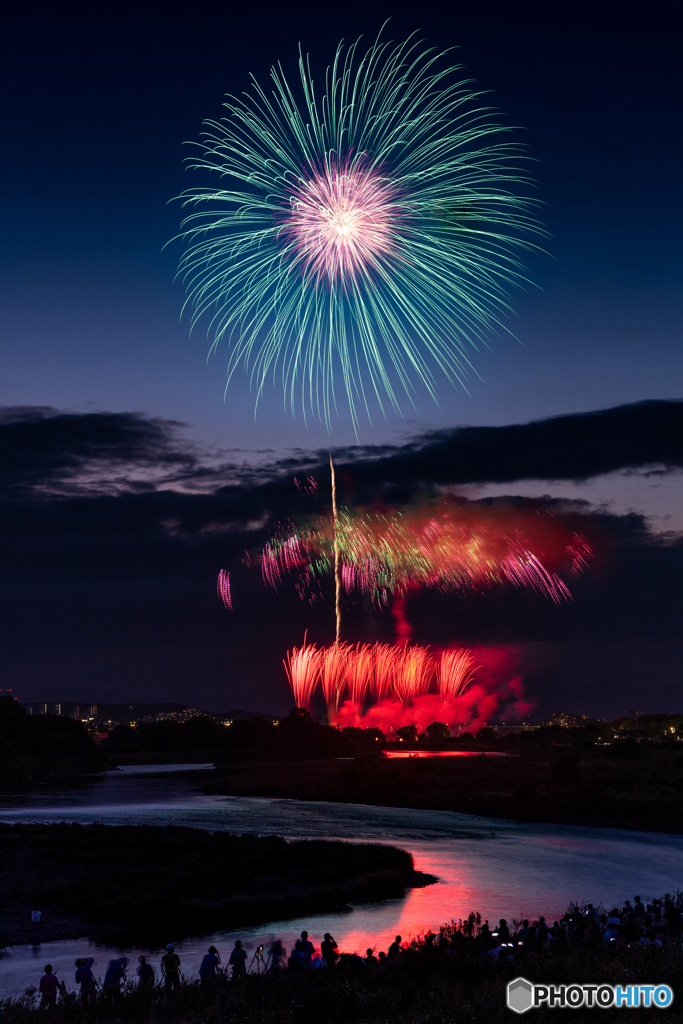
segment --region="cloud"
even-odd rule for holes
[[[89,413],[80,415],[48,409],[13,409],[0,417],[2,467],[0,612],[5,626],[3,655],[6,683],[23,699],[179,699],[218,709],[239,706],[278,713],[290,705],[282,668],[283,652],[304,635],[323,644],[334,639],[333,593],[323,587],[323,599],[313,606],[264,589],[259,574],[241,564],[245,548],[259,547],[276,522],[329,507],[327,452],[263,453],[256,467],[240,452],[208,453],[184,442],[179,424],[133,414]],[[681,543],[652,536],[644,516],[608,514],[576,502],[575,510],[602,539],[594,568],[572,586],[576,601],[562,610],[526,591],[478,593],[461,598],[429,592],[411,599],[409,612],[417,643],[512,644],[543,652],[525,672],[527,692],[544,694],[538,714],[565,707],[589,713],[601,686],[673,687],[680,662]],[[680,403],[649,403],[505,428],[468,428],[424,436],[402,447],[336,451],[340,477],[348,497],[409,496],[423,485],[501,478],[512,481],[521,474],[564,479],[644,465],[680,466]],[[349,638],[369,641],[393,639],[393,619],[360,602],[344,611]],[[215,593],[218,569],[230,568],[235,612],[228,615]],[[313,495],[298,491],[292,479],[318,472],[321,488]],[[569,698],[579,683],[584,689],[579,704]],[[551,511],[558,499],[546,498],[542,503]],[[574,427],[578,455],[570,450]]]
[[[645,468],[652,473],[666,473],[683,467],[683,401],[648,401],[635,404],[502,427],[463,427],[422,434],[399,446],[354,446],[332,450],[339,472],[357,491],[402,490],[423,484],[509,483],[520,480],[583,480],[612,472]],[[202,450],[181,437],[182,423],[131,413],[68,413],[49,408],[14,408],[0,411],[0,487],[4,493],[87,494],[166,489],[210,493],[223,488],[261,488],[272,495],[283,483],[288,489],[294,474],[328,474],[328,451],[253,452]]]
[[[427,481],[433,483],[503,483],[532,479],[577,481],[612,472],[648,466],[662,467],[667,470],[683,468],[683,401],[652,400],[593,412],[559,416],[529,423],[498,427],[465,427],[434,432],[420,437],[393,452],[372,457],[372,452],[357,453],[348,450],[348,462],[358,486],[372,480],[396,483],[407,481]]]

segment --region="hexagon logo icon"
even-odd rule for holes
[[[531,1008],[533,1004],[533,986],[528,980],[522,977],[518,977],[509,983],[507,987],[507,1007],[517,1013],[522,1014]]]

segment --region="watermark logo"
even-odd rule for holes
[[[519,1014],[540,1006],[571,1008],[591,1007],[666,1008],[673,1002],[673,990],[666,984],[655,985],[645,984],[624,986],[604,984],[537,985],[519,976],[507,985],[507,1007]]]

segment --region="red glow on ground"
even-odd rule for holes
[[[440,751],[410,750],[401,750],[397,751],[384,751],[384,756],[389,759],[404,758],[467,757],[501,757],[516,756],[503,752],[487,751],[489,752],[444,750]]]

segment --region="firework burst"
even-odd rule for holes
[[[217,592],[224,605],[227,610],[232,611],[233,609],[230,584],[230,573],[222,568],[219,573],[217,583]]]
[[[449,702],[462,695],[464,691],[472,680],[474,675],[474,660],[470,651],[459,649],[451,649],[444,652],[438,665],[437,674],[440,695],[444,702]]]
[[[336,716],[346,683],[347,668],[350,655],[349,645],[339,642],[322,651],[320,663],[320,679],[323,693],[328,709],[328,717],[330,721]]]
[[[430,502],[383,514],[361,509],[340,509],[335,528],[329,517],[322,517],[298,530],[282,531],[265,546],[261,558],[264,581],[276,588],[290,572],[296,575],[300,595],[318,591],[320,578],[333,572],[335,541],[339,549],[341,584],[347,595],[370,594],[378,605],[386,604],[392,595],[402,595],[419,586],[456,594],[506,583],[535,590],[558,605],[573,598],[558,569],[575,575],[585,570],[592,555],[590,545],[575,529],[576,517],[555,512],[551,515],[507,505],[483,505],[442,501]]]
[[[280,375],[292,410],[299,404],[328,423],[336,404],[335,381],[342,383],[354,423],[372,395],[383,412],[388,405],[399,412],[399,396],[411,398],[419,382],[435,397],[438,371],[455,383],[468,376],[469,351],[502,323],[510,287],[522,281],[521,250],[533,248],[522,236],[536,227],[528,202],[518,196],[520,152],[496,118],[443,55],[423,49],[413,38],[397,46],[379,38],[366,50],[340,45],[320,89],[305,58],[299,57],[299,85],[290,85],[279,65],[271,70],[270,91],[256,84],[240,98],[228,97],[224,119],[209,123],[191,168],[218,173],[221,187],[190,189],[181,198],[196,209],[183,220],[182,235],[187,247],[180,264],[195,322],[204,317],[214,346],[224,341],[229,345],[228,381],[242,363],[251,374],[259,399],[267,379]]]
[[[293,648],[284,662],[286,672],[294,696],[296,708],[308,708],[314,691],[319,680],[321,661],[321,653],[315,645],[308,645],[305,638],[301,648]]]
[[[373,679],[375,663],[375,652],[372,646],[368,644],[357,644],[349,653],[347,661],[346,682],[350,699],[355,703],[362,703],[371,684]]]

